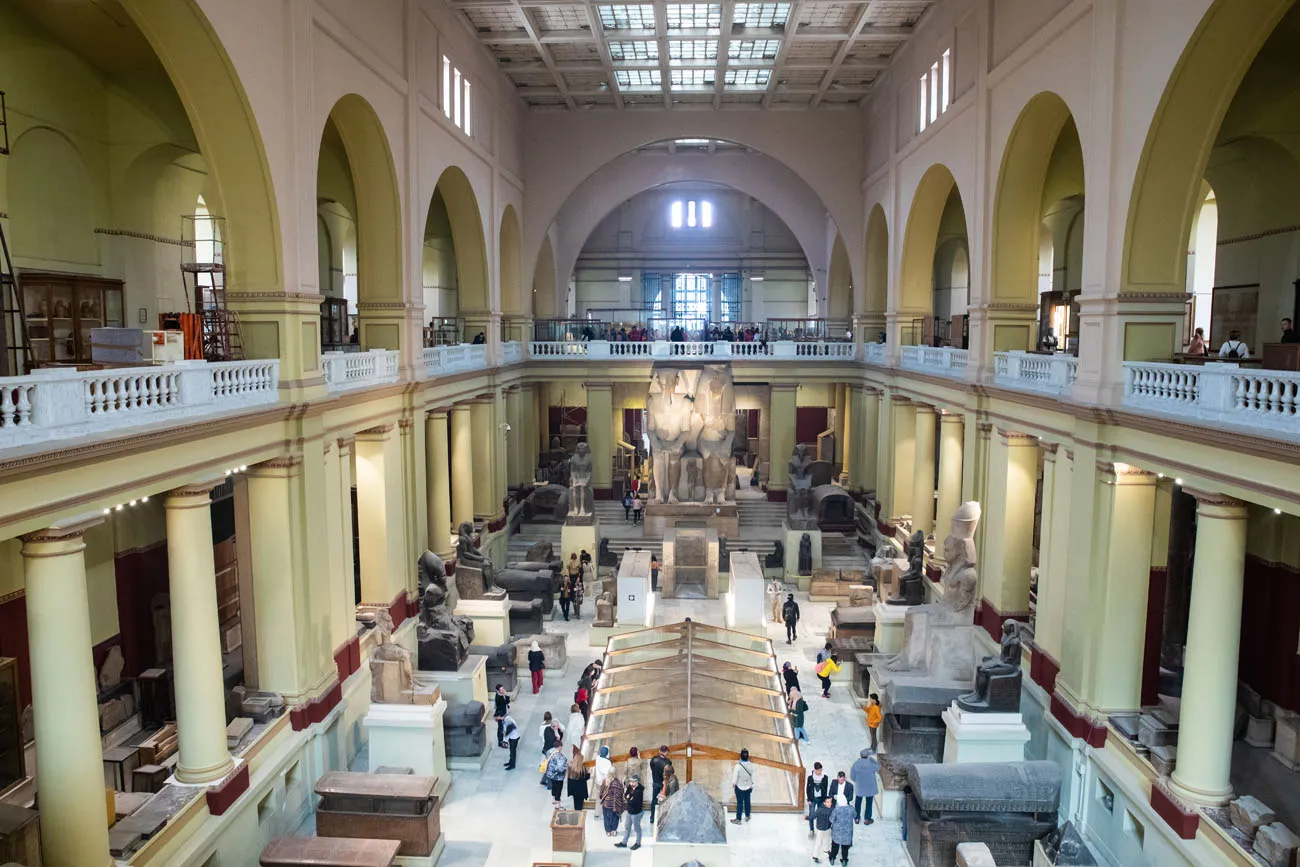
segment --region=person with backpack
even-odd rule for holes
[[[741,749],[739,756],[739,760],[734,767],[731,779],[736,801],[736,812],[735,817],[731,822],[738,825],[743,821],[749,821],[751,816],[752,794],[754,783],[754,767],[751,763],[748,749]]]
[[[790,693],[791,717],[794,735],[797,740],[801,739],[807,743],[811,742],[804,726],[805,722],[805,715],[809,707],[797,687],[792,687]]]
[[[656,807],[659,802],[659,794],[663,788],[665,769],[672,766],[668,747],[664,745],[659,748],[658,754],[649,761],[651,776],[650,824],[653,829]]]
[[[633,498],[633,494],[629,491],[623,496],[622,504],[625,511],[625,522],[630,521]]]
[[[800,617],[800,612],[799,605],[795,602],[793,594],[790,593],[782,607],[782,618],[786,626],[787,638],[787,645],[792,644],[794,640],[797,640],[797,624]]]
[[[841,669],[837,655],[831,654],[822,660],[817,666],[815,670],[823,688],[822,697],[829,699],[831,686],[831,678],[834,674],[838,673]]]
[[[1218,357],[1225,359],[1241,359],[1249,357],[1249,350],[1247,346],[1240,338],[1240,330],[1230,330],[1229,339],[1222,344],[1218,352]]]

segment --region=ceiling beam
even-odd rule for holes
[[[713,105],[715,109],[720,107],[724,86],[725,76],[729,61],[729,45],[733,28],[732,23],[735,4],[734,0],[723,0],[721,12],[722,34],[719,40],[716,60]]]
[[[799,21],[803,6],[803,0],[792,0],[784,28],[785,32],[773,64],[774,68],[769,80],[767,88],[761,103],[762,107],[766,109],[770,106],[775,93],[781,70],[786,60],[790,47],[798,33]]]
[[[666,4],[662,3],[654,3],[655,29],[654,37],[658,47],[658,61],[661,74],[661,91],[665,109],[671,109],[671,81],[667,33]]]
[[[591,32],[595,35],[599,53],[605,68],[604,71],[607,76],[607,85],[614,97],[616,107],[620,109],[624,108],[624,102],[613,68],[613,61],[595,3],[588,0],[584,4]]]
[[[576,107],[574,99],[567,93],[567,85],[562,76],[555,68],[555,64],[549,50],[539,39],[541,28],[534,18],[535,12],[516,4],[517,9],[524,23],[525,28],[535,47],[551,74],[568,108],[573,111]]]
[[[860,23],[856,29],[851,25],[848,30],[834,27],[806,27],[799,30],[798,39],[809,41],[836,41],[850,39],[868,40],[879,39],[895,40],[908,38],[915,32],[912,26],[882,26],[863,28]],[[864,20],[861,9],[859,11],[854,23]],[[869,3],[864,5],[864,9],[871,7]]]

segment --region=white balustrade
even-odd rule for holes
[[[1300,373],[1249,368],[1230,363],[1208,363],[1200,366],[1149,362],[1125,362],[1123,405],[1134,409],[1174,414],[1216,424],[1224,424],[1300,435]]]
[[[430,378],[463,371],[487,368],[486,344],[454,344],[423,348],[422,353],[425,376]],[[502,343],[504,357],[506,346],[514,345],[516,352],[522,353],[522,349],[518,343]],[[503,363],[513,363],[507,360],[503,357]]]
[[[733,341],[730,345],[730,352],[733,357],[742,358],[757,358],[766,357],[771,354],[770,345],[766,343],[755,341]]]
[[[532,341],[529,345],[530,357],[549,360],[624,359],[640,360],[666,358],[755,359],[759,358],[791,360],[812,358],[851,361],[856,357],[854,343],[841,341],[774,341],[770,342],[724,341],[674,341],[658,340],[641,342],[625,341],[588,340],[584,341]]]
[[[534,341],[530,342],[529,351],[530,357],[550,359],[554,358],[578,356],[584,357],[588,355],[589,348],[587,342],[567,341]]]
[[[225,414],[234,409],[278,402],[279,360],[254,360],[233,362],[184,361],[154,366],[82,371],[71,368],[43,368],[27,376],[0,379],[0,448],[102,433],[116,429]]]
[[[1075,380],[1077,361],[1073,356],[1057,354],[1045,355],[1027,353],[1023,351],[995,352],[994,363],[994,383],[999,386],[1019,390],[1027,390],[1055,394],[1068,394]]]
[[[517,341],[506,341],[501,344],[501,361],[502,365],[520,363],[523,359],[523,354],[521,344]]]
[[[962,377],[968,364],[969,354],[967,350],[953,347],[903,346],[900,349],[900,366],[905,369],[947,376]]]
[[[335,392],[396,382],[398,378],[400,353],[396,350],[373,349],[365,352],[330,352],[322,354],[322,365],[325,372],[327,387],[330,392]]]
[[[872,342],[863,344],[863,360],[867,363],[883,366],[886,364],[885,355],[886,345],[878,342]]]

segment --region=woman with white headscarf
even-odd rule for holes
[[[531,678],[533,694],[537,694],[543,685],[544,655],[537,641],[533,639],[528,654],[528,661]]]

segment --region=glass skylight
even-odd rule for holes
[[[710,89],[714,88],[715,74],[712,68],[689,68],[685,69],[670,69],[671,84],[674,89]]]
[[[735,8],[733,20],[735,24],[739,24],[748,27],[784,27],[789,16],[790,4],[786,3],[738,3]]]
[[[718,40],[673,40],[668,43],[670,61],[711,61],[716,60],[718,52]]]
[[[758,40],[730,41],[728,49],[728,55],[730,59],[749,60],[771,60],[776,58],[780,48],[780,40],[773,39]]]
[[[770,80],[771,70],[765,69],[728,69],[725,74],[724,83],[727,87],[736,89],[755,88],[766,88]]]
[[[661,86],[661,77],[660,70],[626,70],[620,69],[615,71],[615,79],[620,88],[626,90],[658,90]]]
[[[612,60],[616,61],[656,61],[658,57],[658,42],[650,40],[638,40],[634,41],[622,41],[610,42],[609,47]]]
[[[671,29],[678,28],[719,28],[721,24],[721,4],[695,3],[693,4],[667,4],[666,9],[667,27]]]
[[[655,29],[654,7],[649,4],[604,5],[598,6],[598,13],[603,27],[607,30],[643,29],[650,30]]]

